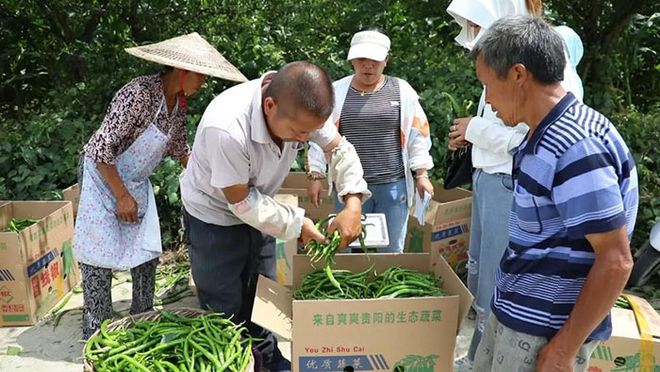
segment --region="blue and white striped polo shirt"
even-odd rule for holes
[[[635,223],[638,201],[638,185],[634,159],[620,135],[611,122],[600,113],[577,101],[569,92],[546,116],[530,138],[521,144],[514,154],[514,197],[509,226],[510,241],[497,273],[497,285],[492,302],[492,309],[498,320],[511,329],[538,336],[553,337],[567,319],[576,301],[594,261],[594,251],[585,238],[586,234],[607,232],[626,225],[630,238]],[[611,322],[608,315],[590,335],[589,339],[607,339],[611,333]]]

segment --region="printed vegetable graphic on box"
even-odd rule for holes
[[[435,369],[436,360],[439,356],[432,354],[425,357],[420,355],[408,355],[403,359],[397,362],[394,367],[393,371],[398,372],[433,372]]]

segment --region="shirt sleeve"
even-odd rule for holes
[[[410,169],[414,171],[420,169],[424,169],[428,170],[434,167],[433,160],[430,151],[432,144],[430,133],[430,127],[425,113],[418,101],[415,101],[415,112],[410,137],[410,143],[408,147],[409,157]]]
[[[145,114],[153,111],[151,107],[152,101],[149,96],[149,92],[137,85],[127,86],[117,92],[109,106],[101,126],[92,139],[92,149],[89,155],[94,161],[110,164],[114,164],[116,158],[125,147],[126,142],[134,139],[136,130],[137,131],[145,125]]]
[[[558,160],[552,190],[552,197],[561,218],[571,238],[582,238],[588,234],[612,231],[626,224],[624,206],[613,156],[608,151],[602,142],[595,138],[586,138],[570,147]]]
[[[250,165],[249,156],[245,147],[233,136],[228,132],[219,128],[206,128],[202,134],[203,138],[204,148],[209,154],[209,165],[211,169],[211,176],[210,182],[213,187],[220,188],[225,188],[230,186],[249,183]]]
[[[510,127],[499,125],[495,122],[479,116],[475,116],[470,121],[464,138],[475,146],[495,153],[508,154],[511,150],[517,146],[523,141],[527,134],[528,129],[525,124],[519,124],[514,127]]]
[[[338,132],[337,128],[332,120],[332,114],[326,121],[324,125],[319,129],[311,133],[309,140],[319,145],[323,149],[334,139]]]
[[[174,158],[179,159],[190,153],[190,148],[187,142],[187,125],[186,114],[177,115],[170,141],[168,154]]]

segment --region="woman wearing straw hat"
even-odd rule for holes
[[[186,166],[189,152],[186,137],[186,96],[194,95],[201,87],[209,75],[235,81],[246,81],[245,77],[200,35],[193,33],[153,44],[125,49],[129,54],[166,66],[164,73],[138,77],[121,88],[115,95],[99,128],[84,147],[80,168],[81,195],[75,230],[74,255],[81,265],[84,302],[83,323],[83,338],[87,338],[98,329],[101,323],[112,315],[111,282],[113,269],[131,270],[133,288],[131,310],[132,314],[148,311],[153,305],[156,266],[162,250],[158,215],[151,183],[148,178],[164,156],[172,156]]]

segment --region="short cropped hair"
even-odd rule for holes
[[[272,98],[277,103],[291,104],[292,106],[284,106],[284,112],[289,115],[295,115],[295,109],[302,109],[318,117],[323,118],[329,117],[334,108],[334,93],[331,79],[325,71],[320,67],[310,62],[299,61],[289,63],[280,68],[266,90],[266,96]]]
[[[538,82],[547,85],[563,81],[566,62],[563,41],[561,37],[549,24],[539,17],[525,15],[521,16],[506,17],[498,20],[485,32],[470,53],[471,58],[476,59],[479,55],[483,55],[483,59],[486,65],[493,69],[498,77],[504,79],[511,67],[516,64],[523,64]]]

